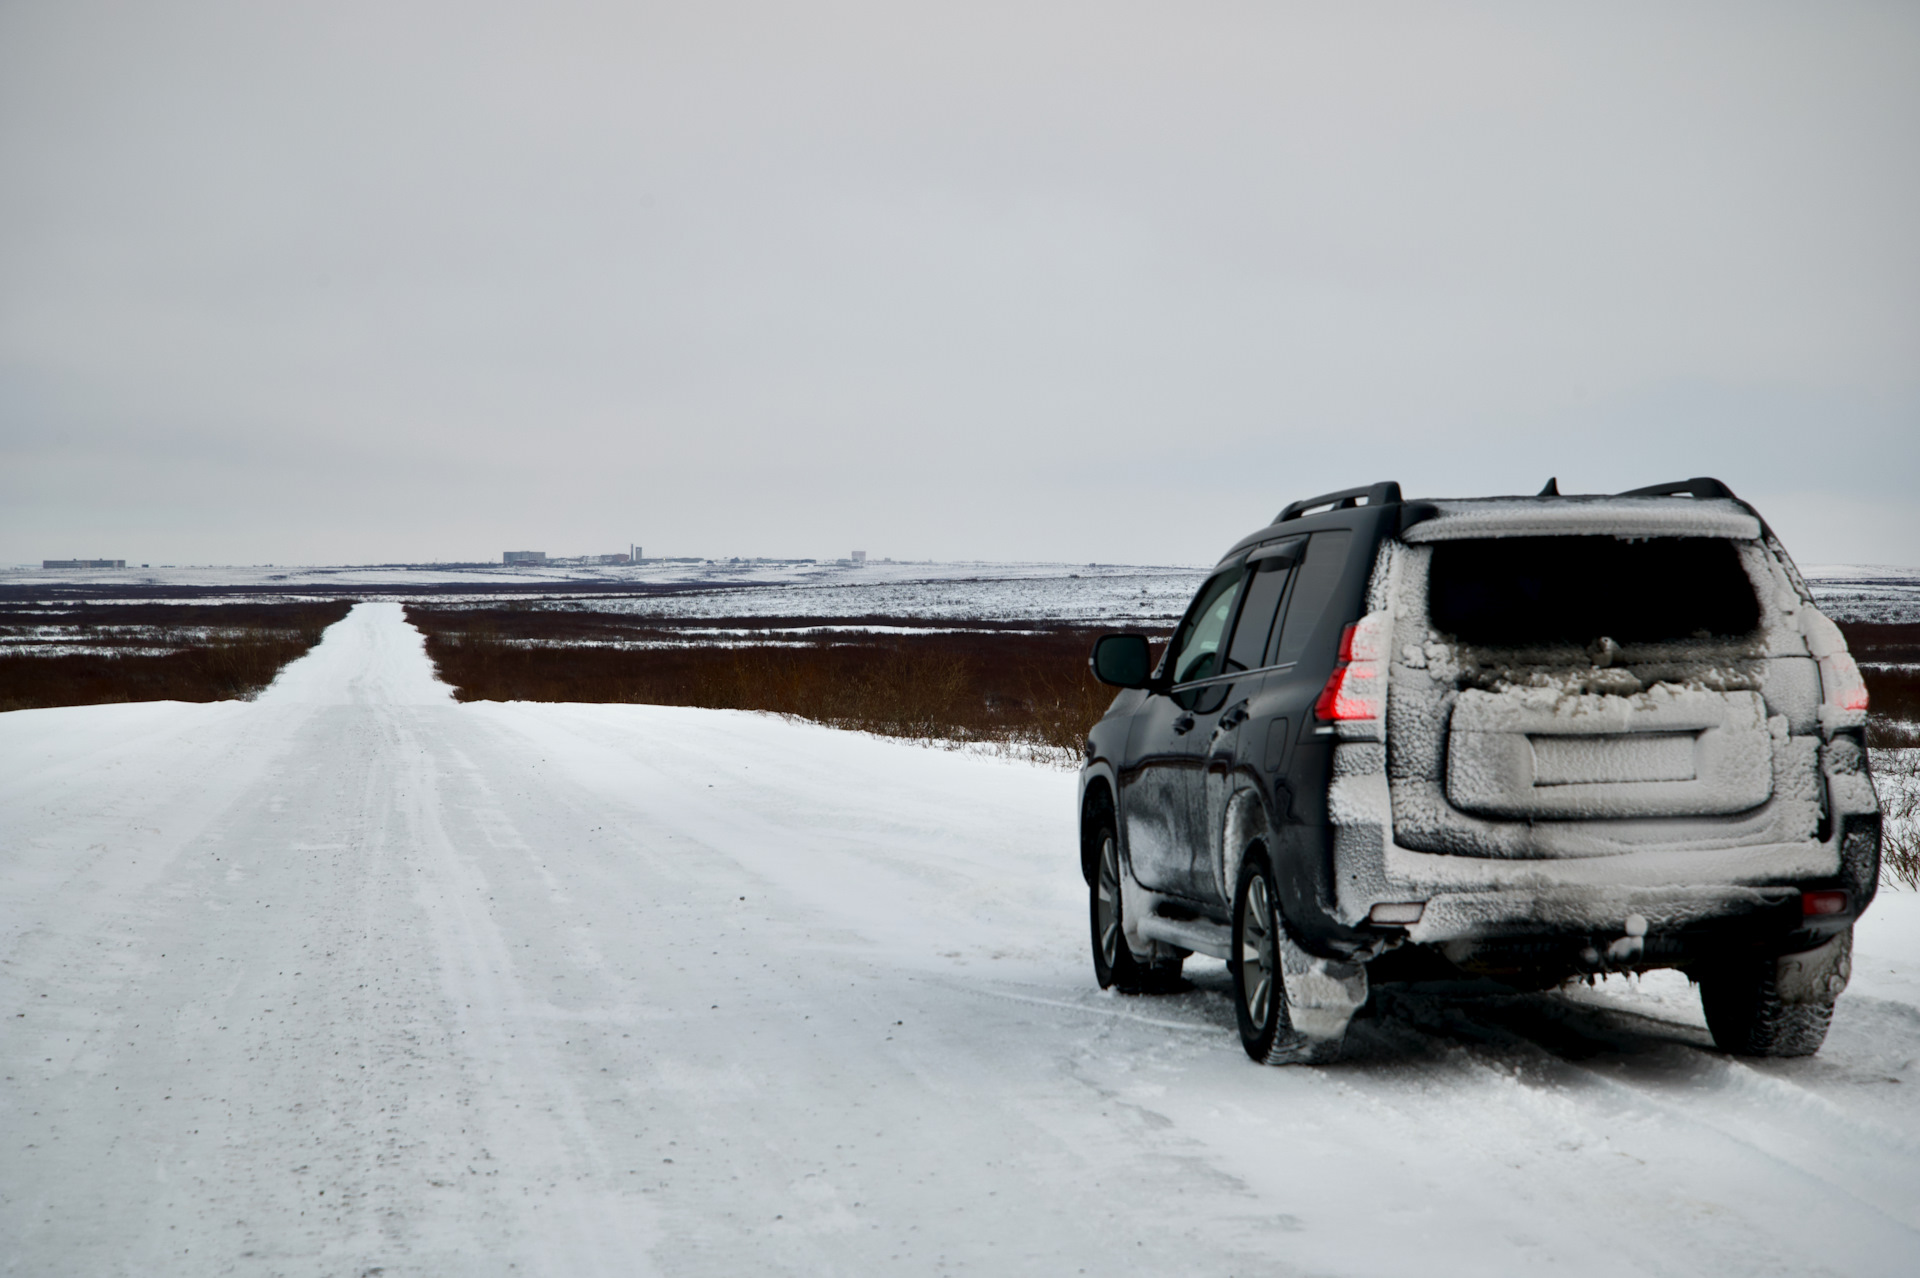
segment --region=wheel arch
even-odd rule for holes
[[[1223,897],[1231,905],[1236,892],[1241,867],[1249,853],[1257,848],[1262,854],[1271,856],[1272,828],[1267,805],[1258,790],[1249,785],[1236,790],[1229,800],[1223,820],[1221,842],[1220,878]]]
[[[1116,839],[1120,838],[1115,786],[1111,772],[1104,764],[1096,764],[1083,771],[1081,779],[1080,818],[1080,862],[1083,878],[1090,887],[1093,883],[1099,851],[1093,833],[1098,817],[1104,815],[1114,820]]]

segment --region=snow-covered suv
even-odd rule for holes
[[[1099,679],[1125,689],[1089,736],[1081,779],[1081,851],[1099,984],[1135,993],[1170,988],[1194,951],[1228,960],[1243,1043],[1256,1061],[1330,1060],[1373,981],[1471,973],[1534,989],[1597,973],[1679,968],[1697,981],[1714,1041],[1732,1053],[1791,1056],[1817,1051],[1849,971],[1852,924],[1876,892],[1881,824],[1863,742],[1867,690],[1844,642],[1763,520],[1716,479],[1697,479],[1609,496],[1559,495],[1405,502],[1394,482],[1298,501],[1234,546],[1204,582],[1156,665],[1141,634],[1103,635],[1090,658]]]

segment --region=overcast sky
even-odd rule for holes
[[[1710,473],[1757,502],[1802,562],[1920,562],[1920,5],[1087,3],[207,4],[0,0],[0,563],[85,554],[157,563],[477,560],[510,548],[669,554],[1206,562],[1292,498],[1392,477],[1419,494],[1602,490]]]

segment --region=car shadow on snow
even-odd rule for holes
[[[1480,1075],[1551,1093],[1630,1090],[1659,1105],[1688,1104],[1705,1094],[1743,1096],[1770,1106],[1803,1091],[1868,1118],[1862,1130],[1878,1132],[1894,1108],[1903,1148],[1920,1148],[1920,1108],[1909,1109],[1904,1099],[1920,1081],[1920,1008],[1868,997],[1843,994],[1824,1050],[1808,1058],[1766,1059],[1732,1056],[1717,1049],[1683,986],[1666,989],[1565,987],[1546,991],[1519,991],[1489,980],[1379,984],[1349,1028],[1340,1059],[1311,1068],[1313,1073],[1373,1088]],[[1111,1021],[1139,1022],[1129,1032],[1140,1043],[1174,1039],[1206,1056],[1229,1054],[1255,1070],[1240,1052],[1231,981],[1223,963],[1195,957],[1178,988],[1157,995],[1133,996],[1089,988],[1080,997],[1040,997],[1041,989],[990,991],[968,986],[969,991],[1076,1010]]]
[[[1546,1057],[1577,1064],[1634,1062],[1665,1070],[1700,1052],[1719,1054],[1706,1028],[1641,1011],[1583,1001],[1559,990],[1521,992],[1488,980],[1379,985],[1349,1031],[1344,1059],[1357,1064],[1443,1056],[1464,1049],[1503,1055]]]
[[[1730,1065],[1798,1085],[1864,1085],[1872,1089],[1913,1080],[1920,1071],[1920,1011],[1907,1005],[1860,996],[1842,996],[1823,1049],[1809,1057],[1771,1059],[1735,1056],[1720,1050],[1703,1024],[1609,1002],[1584,999],[1577,988],[1522,993],[1492,982],[1450,984],[1380,985],[1349,1031],[1342,1060],[1358,1066],[1393,1065],[1416,1059],[1444,1059],[1464,1052],[1488,1061],[1556,1063],[1575,1068],[1604,1068],[1614,1078],[1648,1084],[1724,1080]]]
[[[1489,979],[1446,982],[1380,983],[1351,1025],[1339,1060],[1318,1069],[1385,1077],[1416,1068],[1482,1067],[1555,1087],[1602,1075],[1614,1082],[1655,1088],[1727,1084],[1742,1067],[1790,1084],[1871,1084],[1874,1089],[1920,1077],[1920,1009],[1870,998],[1843,995],[1826,1048],[1814,1057],[1771,1060],[1735,1057],[1720,1051],[1690,1008],[1651,1002],[1643,1007],[1623,1006],[1618,995],[1593,997],[1580,987],[1521,992]],[[1231,981],[1223,962],[1191,959],[1179,990],[1155,996],[1121,999],[1134,1018],[1221,1035],[1228,1044],[1238,1039]]]
[[[1556,1061],[1580,1065],[1617,1064],[1663,1074],[1697,1069],[1702,1055],[1723,1059],[1704,1026],[1622,1007],[1583,1001],[1561,990],[1525,992],[1488,980],[1376,984],[1367,1004],[1351,1024],[1337,1069],[1400,1066],[1414,1062],[1441,1063],[1465,1053],[1488,1059]],[[1230,979],[1223,965],[1191,971],[1188,992],[1174,997],[1205,1006],[1204,1014],[1228,1032],[1236,1032]]]

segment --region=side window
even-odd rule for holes
[[[1237,565],[1210,579],[1202,588],[1172,643],[1172,681],[1176,684],[1208,678],[1219,672],[1220,651],[1245,571]]]
[[[1297,579],[1281,625],[1275,664],[1287,664],[1298,660],[1311,638],[1342,577],[1353,535],[1350,531],[1338,530],[1314,534],[1310,539],[1305,562],[1294,572]]]
[[[1276,569],[1263,569],[1252,576],[1244,591],[1245,599],[1230,644],[1224,671],[1230,673],[1254,668],[1262,664],[1264,655],[1269,649],[1269,642],[1279,606],[1292,573],[1287,566]]]

